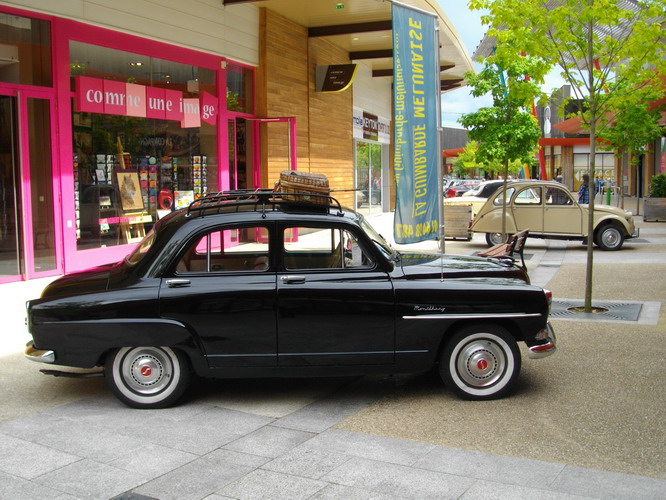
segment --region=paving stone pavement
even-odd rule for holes
[[[367,408],[392,386],[382,376],[314,381],[261,381],[235,382],[233,388],[206,381],[179,407],[161,410],[131,410],[114,399],[99,380],[73,381],[56,380],[47,390],[58,391],[59,384],[71,383],[74,391],[70,402],[42,393],[43,404],[0,422],[0,499],[202,499],[467,499],[579,499],[583,498],[640,499],[666,498],[666,480],[578,467],[565,463],[554,463],[391,438],[334,428],[337,424]],[[565,243],[551,242],[535,252],[530,273],[535,284],[546,284],[562,262],[579,260],[579,254],[571,256]],[[16,340],[3,339],[5,350],[0,355],[0,379],[10,378],[14,386],[34,377],[33,385],[49,379],[37,373],[39,367],[26,361],[15,373],[6,370],[20,355],[15,348]],[[20,407],[25,394],[19,388],[2,403]],[[666,239],[666,229],[662,224],[654,237]],[[5,297],[11,287],[1,286],[0,292]],[[86,388],[77,397],[76,388]]]

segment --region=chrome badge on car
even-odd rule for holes
[[[415,305],[413,309],[416,312],[426,312],[439,313],[443,312],[447,309],[446,308],[442,306],[437,306],[429,305],[425,306],[421,305]]]

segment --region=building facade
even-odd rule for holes
[[[391,97],[390,4],[351,0],[328,11],[323,2],[210,0],[151,2],[147,0],[69,0],[65,2],[15,0],[0,2],[0,190],[2,210],[0,225],[0,283],[56,275],[121,260],[161,216],[211,191],[273,187],[283,169],[296,169],[326,174],[341,203],[369,214],[390,210],[392,177],[390,161]],[[447,18],[437,9],[441,34],[442,90],[458,86],[471,63]],[[356,64],[354,84],[342,92],[318,92],[316,75],[319,67]],[[428,1],[407,2],[432,11]]]

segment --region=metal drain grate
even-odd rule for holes
[[[581,307],[585,304],[583,300],[569,299],[554,299],[551,311],[551,318],[568,319],[611,321],[638,321],[643,304],[634,302],[613,302],[609,301],[599,302],[594,302],[592,306],[607,309],[605,312],[591,313],[581,313],[568,310],[573,307]]]

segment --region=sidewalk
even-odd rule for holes
[[[0,499],[69,498],[93,499],[126,498],[193,499],[322,498],[415,498],[541,498],[556,499],[605,498],[664,498],[666,487],[664,401],[655,395],[664,382],[666,312],[662,304],[652,323],[553,320],[561,349],[552,358],[524,362],[521,387],[508,399],[481,403],[459,401],[428,377],[366,377],[354,379],[197,381],[181,406],[167,410],[141,411],[126,409],[109,394],[102,379],[82,380],[46,377],[20,354],[27,336],[23,322],[25,299],[36,297],[44,283],[0,285],[5,323],[14,327],[3,329],[0,358],[3,403],[0,415]],[[642,237],[619,252],[595,252],[595,300],[666,302],[666,223],[641,223],[638,217]],[[557,298],[581,298],[585,249],[580,243],[529,240],[524,252],[533,283],[551,288]],[[471,254],[486,247],[481,235],[469,242],[446,240],[446,253]],[[391,214],[370,219],[383,236],[391,235]],[[419,251],[437,251],[435,242],[417,245]]]

